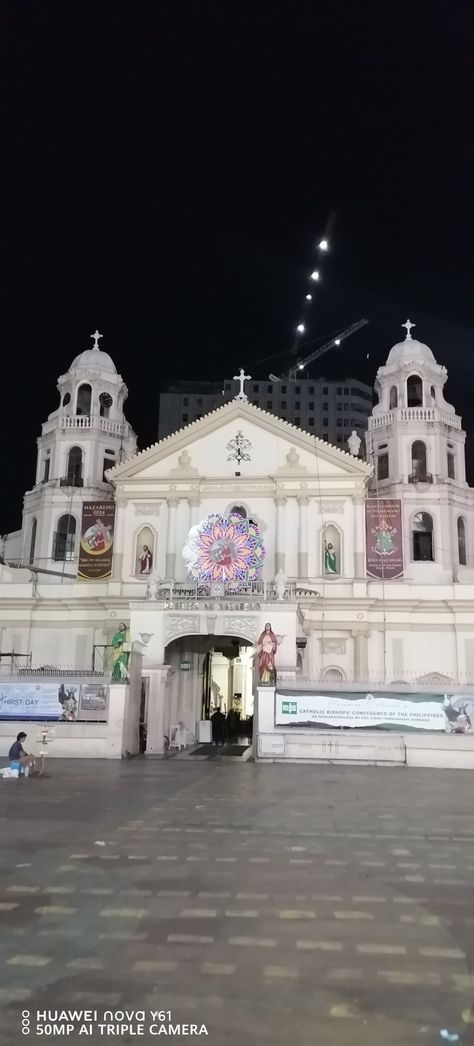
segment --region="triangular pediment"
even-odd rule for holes
[[[361,460],[319,439],[247,402],[234,400],[160,441],[108,472],[108,477],[117,485],[132,480],[154,480],[206,477],[227,478],[240,474],[247,477],[268,476],[279,478],[352,477],[360,483],[371,475],[371,467]],[[239,450],[244,457],[239,460]]]

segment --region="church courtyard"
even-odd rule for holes
[[[2,1043],[22,1042],[21,1022],[30,1020],[30,1039],[36,1040],[36,1011],[44,1032],[47,1011],[94,1010],[99,1023],[105,1011],[170,1011],[174,1024],[206,1026],[206,1041],[221,1046],[255,1043],[302,1046],[355,1044],[395,1046],[448,1041],[447,1034],[471,1043],[473,1026],[474,820],[471,779],[466,772],[394,768],[268,765],[197,758],[114,762],[49,759],[46,778],[0,781],[2,813],[0,987]],[[99,1034],[79,1037],[77,1024],[67,1040],[99,1042]],[[134,1042],[133,1026],[116,1036],[115,1041]]]

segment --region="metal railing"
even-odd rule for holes
[[[191,609],[195,607],[214,607],[217,603],[220,607],[224,605],[230,609],[244,609],[268,602],[294,601],[300,592],[303,594],[306,590],[299,587],[295,581],[281,583],[258,581],[238,586],[222,583],[184,582],[162,582],[152,595],[148,594],[147,598],[159,602],[163,609]]]

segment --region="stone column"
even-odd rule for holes
[[[175,577],[176,545],[177,512],[178,498],[170,498],[168,501],[168,517],[167,540],[166,563],[166,577],[169,581]]]
[[[298,497],[298,519],[299,523],[298,532],[298,577],[301,579],[308,577],[308,514],[309,496],[302,495]]]
[[[365,555],[365,495],[357,495],[354,500],[354,574],[355,578],[365,578],[366,574]]]
[[[162,755],[164,751],[164,735],[168,725],[166,721],[167,687],[167,681],[170,670],[168,664],[145,670],[149,680],[148,701],[147,740],[146,756]]]
[[[194,496],[189,499],[190,509],[190,527],[194,526],[199,522],[200,518],[200,510],[201,500],[199,496]]]
[[[123,575],[124,555],[124,547],[125,511],[127,503],[125,499],[120,498],[116,500],[116,511],[114,537],[112,575],[113,580],[117,581],[121,580]],[[135,549],[132,549],[131,555],[135,555]]]
[[[352,633],[354,640],[354,681],[368,682],[368,637],[366,633],[357,631]]]
[[[281,570],[285,573],[285,517],[286,497],[278,496],[276,499],[276,525],[275,548],[275,575]]]

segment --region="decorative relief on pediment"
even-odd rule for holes
[[[340,637],[326,637],[321,640],[321,648],[323,654],[330,654],[334,653],[344,655],[346,652],[346,647],[347,639]]]
[[[135,517],[154,516],[158,516],[160,513],[160,504],[156,502],[151,503],[140,503],[135,505]]]
[[[254,642],[257,636],[257,617],[240,616],[226,616],[224,622],[224,634],[228,635],[230,634],[242,637]]]
[[[175,639],[188,634],[199,634],[200,630],[200,619],[198,615],[175,615],[171,614],[166,616],[165,621],[165,643],[168,643]]]

